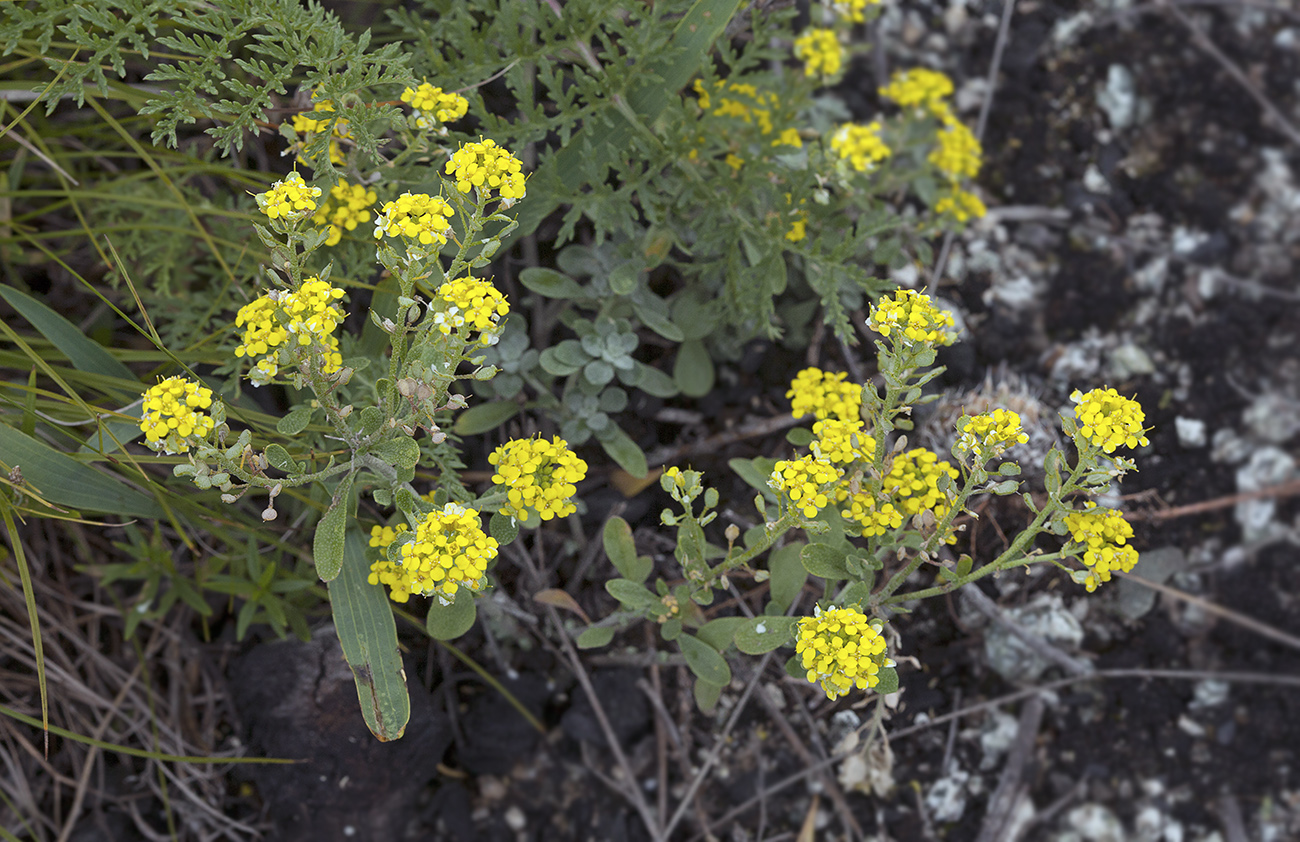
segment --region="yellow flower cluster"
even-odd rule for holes
[[[773,92],[761,92],[753,84],[716,80],[713,84],[714,92],[718,94],[718,105],[714,107],[710,93],[702,81],[698,79],[693,83],[693,90],[698,94],[698,104],[703,111],[710,112],[715,116],[738,118],[748,125],[757,125],[763,135],[771,134],[774,129],[772,118],[773,110],[780,104],[779,96]],[[784,131],[781,137],[788,137]]]
[[[441,285],[436,294],[447,305],[446,309],[434,315],[434,320],[443,334],[448,335],[458,328],[466,326],[481,332],[481,342],[486,345],[495,344],[500,319],[509,313],[509,304],[501,293],[488,281],[467,276]]]
[[[915,343],[950,345],[955,341],[955,334],[951,329],[956,325],[951,314],[932,305],[929,296],[907,289],[897,289],[893,298],[882,297],[871,309],[867,324],[870,328],[904,346],[910,346]]]
[[[392,237],[403,237],[425,246],[434,244],[443,245],[447,242],[447,232],[450,227],[449,218],[454,215],[454,210],[442,197],[420,194],[403,193],[397,200],[385,203],[381,213],[377,218],[374,233],[375,239],[380,239],[385,235]]]
[[[817,438],[812,445],[813,452],[821,458],[834,463],[849,463],[865,458],[869,459],[875,450],[876,443],[873,437],[863,432],[864,423],[858,419],[844,419],[832,417],[818,420],[813,424],[813,433]]]
[[[1071,395],[1071,400],[1078,404],[1076,412],[1080,427],[1076,438],[1088,441],[1109,454],[1122,446],[1132,449],[1149,444],[1143,425],[1145,414],[1137,401],[1120,396],[1113,388],[1093,389],[1085,394],[1076,389]]]
[[[476,187],[489,196],[494,189],[501,198],[512,202],[523,197],[525,193],[525,181],[522,171],[522,164],[508,151],[500,147],[491,138],[482,141],[465,143],[451,157],[445,167],[446,174],[452,175],[460,192],[467,193]]]
[[[960,434],[957,444],[957,449],[973,455],[980,464],[999,455],[1004,451],[1018,443],[1026,443],[1029,437],[1022,429],[1020,417],[1016,412],[997,407],[992,412],[960,418],[957,427]]]
[[[359,224],[369,221],[371,215],[370,208],[375,203],[377,196],[375,191],[359,184],[353,185],[341,179],[331,190],[328,198],[316,211],[312,218],[313,224],[319,227],[328,227],[329,234],[325,242],[326,246],[333,246],[340,242],[344,230],[351,231],[356,229]]]
[[[883,482],[884,489],[907,516],[913,516],[927,510],[933,511],[937,519],[947,514],[950,503],[949,494],[939,489],[940,479],[946,475],[954,482],[959,478],[958,470],[945,461],[940,461],[935,453],[923,448],[916,448],[895,457]]]
[[[782,494],[808,518],[815,518],[830,502],[828,491],[833,494],[833,490],[822,490],[827,486],[837,481],[842,473],[834,465],[821,461],[813,456],[805,456],[798,459],[778,461],[768,481],[769,486]]]
[[[879,5],[880,0],[831,0],[827,5],[844,20],[855,23],[861,23],[865,21],[865,10],[868,5]]]
[[[878,685],[880,669],[894,666],[894,662],[886,656],[886,644],[879,621],[873,621],[853,607],[837,608],[833,606],[825,610],[817,609],[815,616],[799,619],[796,651],[811,683],[820,683],[830,700],[834,700],[856,687],[865,690]]]
[[[950,216],[963,224],[973,218],[981,218],[986,215],[987,209],[984,203],[975,195],[959,188],[954,185],[949,193],[940,197],[934,206],[935,213]]]
[[[400,522],[396,526],[376,525],[371,528],[369,546],[385,549],[395,541],[397,536],[408,531],[408,523]]]
[[[255,195],[255,201],[263,213],[272,220],[283,219],[293,221],[314,212],[317,206],[315,199],[321,195],[320,188],[306,185],[300,174],[295,171],[288,174],[283,180],[275,182],[267,192]]]
[[[810,367],[799,372],[785,396],[792,400],[792,413],[796,419],[812,412],[818,419],[835,418],[847,421],[859,418],[862,404],[862,385],[845,381],[847,374],[826,372],[814,367]]]
[[[577,510],[571,499],[576,492],[575,484],[586,477],[587,464],[573,453],[563,439],[555,435],[552,441],[536,438],[512,440],[497,448],[489,457],[489,462],[497,467],[492,482],[506,487],[507,501],[500,510],[500,514],[527,517],[528,510],[534,511],[544,520],[571,515]]]
[[[467,113],[468,101],[461,95],[444,91],[440,88],[425,82],[414,88],[407,87],[400,96],[401,101],[410,104],[414,110],[416,125],[424,129],[433,128],[435,124],[445,124],[459,119]]]
[[[876,163],[892,155],[891,150],[880,137],[881,125],[877,120],[865,126],[850,124],[842,125],[831,138],[831,147],[841,159],[846,160],[857,172],[866,172],[874,169]]]
[[[150,449],[171,454],[184,453],[188,451],[193,440],[206,438],[214,429],[214,420],[204,412],[212,403],[212,391],[198,383],[179,377],[171,377],[160,381],[143,393],[142,414],[140,428]]]
[[[847,490],[843,490],[849,502],[849,508],[840,511],[843,518],[857,523],[861,528],[861,537],[867,538],[883,534],[888,530],[902,526],[903,514],[890,502],[879,503],[872,495],[864,491],[849,494]]]
[[[435,595],[445,604],[449,603],[462,586],[474,591],[480,590],[484,585],[487,564],[498,555],[498,542],[484,533],[478,512],[453,503],[447,503],[442,510],[428,513],[415,530],[415,540],[402,546],[400,563],[394,563],[383,557],[372,564],[368,580],[372,585],[383,584],[389,586],[391,600],[400,603],[406,603],[412,595]],[[371,546],[381,546],[376,541],[373,529]]]
[[[771,143],[772,147],[781,146],[790,146],[796,148],[803,148],[803,142],[801,137],[797,128],[791,127],[782,131]]]
[[[806,76],[834,77],[841,71],[843,62],[843,48],[834,30],[822,28],[811,28],[793,42],[796,56],[804,60]]]
[[[236,316],[236,326],[244,328],[241,341],[234,351],[237,357],[260,358],[250,376],[255,385],[261,385],[275,377],[279,369],[279,348],[287,343],[291,334],[296,338],[296,346],[320,345],[322,373],[331,374],[341,369],[342,360],[337,338],[333,333],[345,316],[333,303],[344,296],[344,290],[330,286],[328,282],[312,277],[304,280],[296,292],[267,294],[242,307]]]
[[[938,145],[928,156],[929,162],[953,181],[967,176],[972,178],[978,174],[982,161],[982,147],[968,127],[953,117],[949,117],[937,134]]]
[[[927,109],[938,117],[950,112],[946,99],[954,93],[953,82],[944,73],[921,68],[914,68],[906,71],[897,71],[892,75],[890,83],[877,91],[880,95],[904,108],[914,107]]]
[[[1066,524],[1074,541],[1087,547],[1083,555],[1083,562],[1090,568],[1084,583],[1088,592],[1094,592],[1100,583],[1110,581],[1112,571],[1130,572],[1139,559],[1137,551],[1126,543],[1134,534],[1133,528],[1118,511],[1109,509],[1096,509],[1096,504],[1089,501],[1087,511],[1069,513],[1066,517]]]

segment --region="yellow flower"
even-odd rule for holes
[[[946,122],[946,125],[937,132],[938,146],[928,157],[929,162],[952,180],[956,180],[964,176],[973,178],[978,174],[982,160],[982,149],[979,142],[968,128],[954,118]]]
[[[466,326],[481,332],[481,342],[486,345],[495,344],[501,318],[509,313],[509,304],[502,295],[490,282],[472,277],[465,277],[440,285],[437,295],[447,307],[434,315],[434,320],[443,334],[448,335],[458,328]]]
[[[728,153],[725,157],[724,162],[735,171],[739,171],[742,167],[744,163],[744,159],[732,153]]]
[[[951,330],[955,325],[952,315],[946,311],[935,308],[930,302],[929,296],[907,289],[898,289],[893,298],[882,297],[871,309],[868,324],[870,328],[904,346],[910,346],[915,343],[950,345],[955,341],[955,333]]]
[[[295,171],[287,175],[283,180],[275,182],[267,192],[255,195],[255,200],[259,208],[270,220],[283,219],[294,221],[310,214],[316,209],[317,204],[315,199],[321,195],[320,188],[309,186],[304,182],[300,174]]]
[[[371,214],[369,209],[375,202],[377,197],[375,191],[362,185],[352,185],[342,179],[331,189],[329,197],[316,211],[312,218],[313,224],[319,227],[328,227],[329,234],[325,242],[326,246],[333,246],[340,242],[344,230],[351,231],[356,229],[359,224],[369,221]]]
[[[863,432],[864,423],[859,419],[824,418],[814,422],[813,433],[817,437],[812,446],[813,452],[832,463],[849,463],[873,456],[877,444],[873,437]]]
[[[462,193],[468,193],[476,187],[488,196],[495,190],[501,198],[512,202],[523,197],[525,193],[525,181],[522,172],[522,164],[508,151],[500,147],[491,138],[482,141],[465,143],[451,157],[445,167],[446,174],[453,176],[458,190]]]
[[[1142,425],[1145,419],[1144,412],[1137,401],[1120,396],[1113,387],[1093,390],[1085,394],[1076,389],[1071,395],[1071,400],[1077,404],[1076,415],[1080,424],[1075,443],[1090,442],[1108,454],[1122,446],[1131,449],[1150,444]]]
[[[846,374],[825,372],[813,366],[799,372],[785,396],[792,400],[792,413],[796,419],[812,412],[818,419],[835,418],[846,421],[859,418],[862,404],[862,385],[845,382]]]
[[[250,373],[250,379],[259,386],[268,382],[278,374],[281,348],[292,350],[296,348],[312,349],[307,358],[316,357],[323,373],[330,374],[341,369],[342,361],[337,338],[333,333],[345,316],[334,303],[344,295],[344,291],[314,277],[305,279],[296,291],[268,293],[241,308],[236,317],[236,326],[243,328],[242,338],[235,350],[236,357],[261,358]]]
[[[802,148],[803,142],[798,129],[791,127],[782,131],[778,137],[770,143],[773,147],[780,146],[789,146],[797,148]]]
[[[376,525],[371,528],[369,546],[385,549],[401,534],[408,531],[409,527],[407,523],[401,522],[394,527],[385,525]]]
[[[171,454],[188,452],[191,444],[208,436],[214,428],[214,419],[202,411],[212,405],[212,391],[198,383],[181,377],[170,377],[159,382],[142,394],[143,401],[140,428],[150,449]]]
[[[884,489],[908,517],[928,510],[933,511],[936,518],[942,518],[947,514],[951,501],[948,493],[940,489],[940,481],[945,475],[955,482],[960,473],[946,461],[939,461],[937,454],[923,448],[916,448],[895,457],[883,482]]]
[[[881,632],[884,624],[871,620],[854,607],[836,608],[832,606],[824,611],[819,608],[814,616],[800,618],[797,632],[796,651],[810,683],[820,683],[830,700],[834,700],[855,688],[866,690],[879,684],[879,669],[893,667],[894,663],[886,654],[886,644]]]
[[[808,518],[815,518],[823,508],[830,504],[826,486],[834,483],[841,477],[841,471],[834,465],[820,460],[813,456],[804,456],[799,459],[778,461],[768,481],[768,485],[785,496],[793,507],[798,509]]]
[[[798,216],[790,222],[790,226],[784,236],[787,241],[794,242],[799,242],[806,238],[807,214],[802,211],[797,211]]]
[[[376,219],[374,235],[377,240],[386,235],[390,237],[402,237],[424,246],[447,244],[447,232],[450,228],[449,218],[454,215],[454,210],[442,197],[419,194],[404,193],[396,200],[385,203],[381,213]]]
[[[586,477],[587,464],[572,452],[564,440],[557,436],[549,442],[541,438],[511,440],[496,449],[489,457],[489,462],[497,467],[492,483],[505,486],[507,501],[500,510],[501,514],[528,519],[528,511],[534,511],[544,520],[567,516],[577,511],[571,499],[576,493],[576,484]]]
[[[1110,581],[1112,571],[1130,572],[1139,560],[1138,552],[1126,543],[1134,534],[1133,528],[1118,511],[1109,509],[1096,509],[1096,503],[1089,501],[1086,511],[1068,513],[1065,520],[1074,542],[1086,546],[1082,560],[1089,568],[1084,584],[1088,592],[1094,592],[1100,583]]]
[[[461,118],[468,112],[468,101],[460,94],[444,92],[440,87],[436,87],[425,82],[420,84],[417,88],[406,88],[400,96],[401,100],[411,105],[414,110],[415,121],[417,126],[424,129],[434,128],[435,123],[449,123]]]
[[[386,555],[372,564],[368,580],[371,585],[389,585],[390,596],[395,602],[406,603],[412,595],[433,595],[448,605],[462,586],[476,592],[484,587],[487,564],[498,555],[498,542],[484,533],[478,512],[453,503],[447,503],[442,510],[428,513],[415,530],[415,540],[402,545],[399,563],[390,562]],[[375,527],[372,531],[371,546],[386,546],[383,528]],[[389,543],[405,529],[396,529]]]
[[[989,413],[962,417],[956,425],[960,434],[957,444],[958,449],[974,456],[980,465],[1018,443],[1027,443],[1028,435],[1023,431],[1019,415],[1013,411],[998,408]]]
[[[795,54],[805,61],[805,75],[809,77],[817,76],[824,77],[835,77],[842,69],[843,49],[834,30],[822,28],[811,28],[794,41]]]
[[[963,224],[973,218],[981,218],[985,216],[987,209],[983,202],[973,194],[953,186],[950,193],[941,197],[935,204],[934,209],[936,213],[948,216]]]
[[[890,502],[879,503],[871,494],[864,491],[849,493],[847,489],[842,489],[843,499],[849,499],[849,508],[841,510],[842,517],[847,521],[857,522],[861,529],[860,536],[866,538],[883,534],[889,530],[902,526],[903,514]]]
[[[906,71],[898,71],[894,73],[889,84],[878,91],[881,96],[894,102],[903,108],[914,107],[926,108],[936,115],[947,111],[946,98],[952,95],[954,90],[952,81],[943,73],[922,68],[916,68]]]
[[[842,125],[831,138],[831,148],[843,160],[847,160],[856,171],[865,172],[873,170],[878,162],[892,155],[891,149],[880,139],[881,126],[879,122],[873,122],[865,126],[850,124]]]
[[[843,19],[849,22],[860,23],[865,22],[865,10],[867,6],[880,4],[880,0],[831,0],[826,4]]]

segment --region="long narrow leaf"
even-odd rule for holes
[[[117,514],[125,517],[162,518],[164,512],[152,498],[128,486],[121,480],[99,471],[7,425],[0,423],[0,458],[6,469],[19,468],[25,482],[30,483],[42,498],[58,505],[84,511]]]
[[[369,584],[362,534],[355,527],[346,534],[342,571],[328,586],[335,625],[345,657],[352,671],[364,719],[371,732],[382,741],[392,741],[402,736],[410,716],[410,706],[392,609],[382,586]]]
[[[85,336],[77,327],[43,303],[12,287],[0,286],[0,296],[21,315],[25,318],[60,351],[66,355],[73,366],[82,371],[128,380],[137,379],[130,369],[111,355],[107,349]]]

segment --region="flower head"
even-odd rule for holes
[[[843,464],[870,457],[875,451],[876,443],[873,437],[863,432],[864,422],[858,419],[847,420],[833,417],[817,420],[813,426],[813,433],[817,437],[812,446],[813,452],[829,462]]]
[[[934,211],[939,214],[947,216],[961,223],[965,223],[971,219],[983,218],[987,212],[985,204],[974,194],[953,186],[950,192],[940,197],[934,205]]]
[[[482,141],[465,143],[451,157],[445,167],[446,174],[453,176],[458,190],[462,193],[468,193],[477,187],[487,197],[495,190],[500,198],[512,201],[522,198],[525,193],[525,181],[521,162],[490,138]]]
[[[341,179],[331,190],[328,198],[316,211],[312,218],[313,224],[319,227],[328,227],[329,234],[325,242],[326,246],[333,246],[340,242],[344,230],[351,231],[356,229],[359,224],[369,221],[371,216],[370,208],[374,205],[377,197],[375,191],[359,184],[353,185]]]
[[[320,188],[307,185],[303,180],[301,175],[295,171],[288,174],[283,180],[275,182],[267,192],[255,195],[255,200],[258,206],[267,217],[273,220],[280,219],[295,221],[312,213],[317,207],[316,199],[322,194]]]
[[[422,246],[445,245],[447,241],[447,232],[450,228],[449,218],[454,215],[454,210],[442,197],[420,194],[403,193],[397,200],[385,203],[381,213],[376,219],[374,235],[377,240],[385,236],[404,238]]]
[[[862,385],[845,382],[846,374],[826,372],[812,366],[799,372],[785,396],[792,400],[792,414],[797,418],[812,412],[818,419],[835,418],[847,421],[859,418],[862,404]]]
[[[371,528],[369,546],[385,549],[396,540],[397,536],[409,530],[408,524],[400,521],[396,526],[376,525]]]
[[[468,101],[462,96],[456,93],[444,92],[442,88],[424,82],[415,88],[406,88],[401,95],[401,100],[411,105],[414,110],[415,124],[422,129],[431,129],[437,124],[450,123],[466,115],[468,108]]]
[[[777,138],[771,141],[771,146],[788,146],[796,148],[803,148],[803,141],[797,128],[793,127],[789,127],[781,131]]]
[[[385,556],[372,564],[368,582],[389,586],[391,599],[404,604],[413,595],[434,595],[448,605],[462,586],[476,592],[484,587],[487,564],[498,555],[498,543],[482,530],[479,512],[448,502],[442,510],[428,513],[415,529],[414,540],[401,545],[399,562],[394,563]],[[372,530],[371,546],[385,546],[383,528],[377,527]],[[387,543],[406,530],[397,529]]]
[[[860,23],[865,22],[865,10],[868,5],[879,5],[880,0],[829,0],[827,5],[843,19],[849,22]]]
[[[889,84],[879,89],[879,94],[904,108],[914,107],[925,108],[936,114],[947,111],[946,98],[952,95],[954,89],[952,81],[943,73],[922,68],[914,68],[906,71],[898,71],[894,73]]]
[[[989,413],[963,417],[956,423],[960,435],[957,444],[958,450],[971,454],[980,465],[1009,448],[1028,441],[1028,435],[1023,431],[1019,415],[1013,411],[998,408]]]
[[[848,508],[840,510],[843,519],[856,523],[860,528],[860,536],[866,538],[883,534],[889,530],[902,526],[903,514],[890,502],[879,502],[873,495],[861,490],[852,494],[845,490],[846,498],[849,502]]]
[[[833,77],[838,74],[842,68],[843,48],[834,30],[822,28],[811,28],[794,41],[795,54],[805,62],[805,76]]]
[[[867,173],[875,168],[876,163],[892,155],[891,150],[880,137],[881,126],[879,122],[873,122],[865,126],[850,124],[842,125],[831,138],[831,148],[843,160],[847,160],[854,170]]]
[[[944,127],[937,132],[938,146],[928,156],[929,162],[950,179],[957,180],[963,177],[975,177],[979,172],[982,161],[982,147],[968,127],[954,118],[946,121]]]
[[[821,510],[830,504],[830,495],[834,491],[826,487],[837,482],[841,475],[840,469],[828,462],[822,461],[814,456],[805,456],[798,459],[777,461],[767,484],[788,499],[792,507],[799,509],[808,518],[815,518]]]
[[[185,453],[195,441],[206,438],[214,429],[214,419],[202,411],[212,405],[212,391],[198,383],[181,377],[170,377],[159,382],[143,393],[143,408],[140,427],[145,436],[147,447],[170,454]]]
[[[1076,444],[1086,440],[1109,454],[1122,446],[1132,449],[1149,444],[1143,425],[1145,414],[1137,401],[1120,396],[1113,388],[1093,389],[1085,394],[1076,389],[1069,397],[1077,404],[1076,413],[1080,426],[1076,435]]]
[[[798,625],[796,653],[807,673],[807,681],[820,684],[832,701],[855,687],[866,690],[879,684],[879,669],[893,667],[895,663],[886,654],[886,644],[881,632],[883,625],[852,607],[839,608],[831,607],[825,610],[818,609],[814,616],[801,618]]]
[[[511,440],[496,449],[489,457],[489,462],[497,467],[492,483],[505,486],[507,501],[500,510],[501,514],[526,518],[529,510],[535,511],[544,520],[571,515],[577,510],[571,499],[576,493],[576,484],[586,477],[587,464],[573,453],[564,440],[557,436],[550,441],[540,438]]]
[[[509,313],[509,304],[501,293],[488,281],[471,277],[464,277],[441,285],[436,294],[447,307],[433,316],[443,335],[449,335],[456,329],[466,326],[481,333],[481,342],[486,345],[494,344],[499,333],[500,319]]]
[[[236,317],[236,326],[244,328],[241,340],[235,351],[237,357],[260,357],[250,375],[255,385],[262,385],[276,376],[281,360],[281,350],[316,358],[324,374],[331,374],[341,369],[342,359],[335,330],[345,316],[335,303],[344,296],[344,291],[314,277],[304,279],[296,291],[268,293],[241,308]]]
[[[1074,541],[1086,547],[1082,559],[1089,569],[1083,582],[1088,592],[1094,592],[1100,583],[1110,581],[1113,569],[1129,573],[1138,561],[1138,552],[1126,542],[1135,535],[1133,529],[1120,512],[1112,509],[1097,509],[1095,502],[1089,502],[1085,511],[1071,513],[1066,515],[1065,521]]]
[[[932,510],[937,518],[942,518],[947,512],[951,502],[949,493],[940,488],[941,479],[945,476],[954,481],[958,479],[960,473],[947,462],[939,460],[937,454],[923,448],[915,448],[895,457],[883,482],[884,489],[907,516],[913,516],[927,510]]]
[[[893,298],[882,297],[871,309],[867,325],[884,336],[893,338],[895,342],[906,347],[916,343],[946,345],[951,345],[955,339],[955,335],[950,329],[956,325],[951,314],[932,305],[929,296],[907,289],[898,289]]]

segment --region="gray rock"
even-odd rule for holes
[[[1190,449],[1204,447],[1207,442],[1207,431],[1205,422],[1198,419],[1179,417],[1175,417],[1175,427],[1179,442],[1182,447]]]

